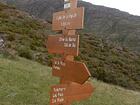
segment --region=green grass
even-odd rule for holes
[[[140,93],[138,92],[128,90],[121,88],[120,87],[107,84],[103,83],[99,81],[93,80],[93,82],[96,88],[95,92],[94,92],[92,97],[89,99],[85,101],[79,103],[73,104],[76,105],[140,105]]]
[[[0,105],[49,105],[49,96],[50,86],[58,83],[58,79],[54,77],[51,76],[51,69],[46,66],[42,65],[38,63],[21,58],[19,58],[15,60],[10,60],[1,56],[0,57]],[[115,86],[106,84],[96,80],[92,80],[94,85],[96,89],[91,98],[85,101],[83,101],[79,103],[74,103],[74,105],[140,105],[140,93],[128,90]]]
[[[57,82],[57,80],[51,77],[50,74],[50,68],[41,65],[37,63],[33,62],[23,59],[21,59],[13,61],[6,59],[0,58],[0,105],[48,105],[49,99],[49,93],[50,85],[58,83]]]

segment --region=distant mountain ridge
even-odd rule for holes
[[[130,15],[129,13],[120,11],[116,9],[110,8],[105,7],[101,6],[94,5],[90,3],[82,1],[79,1],[78,4],[80,6],[84,6],[85,8],[85,31],[89,32],[89,31],[94,33],[99,36],[109,41],[129,48],[135,51],[139,51],[140,53],[140,16],[138,16]],[[28,12],[32,15],[36,16],[36,17],[44,19],[50,22],[51,22],[52,18],[52,14],[57,11],[59,11],[63,9],[63,0],[3,0],[1,1],[5,1],[9,4],[13,4],[17,6],[19,8]]]

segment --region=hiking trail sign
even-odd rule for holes
[[[91,84],[91,83],[88,82],[82,85],[80,85],[76,83],[72,83],[68,85],[69,84],[62,84],[53,86],[52,85],[51,90],[50,105],[57,105],[61,104],[60,105],[62,104],[67,105],[67,103],[70,103],[74,101],[79,101],[85,99],[86,99],[91,96],[92,92],[93,92],[93,88]]]
[[[64,11],[58,12],[53,14],[53,25],[52,23],[53,27],[53,30],[57,30],[72,29],[82,29],[83,27],[83,25],[84,21],[83,23],[84,17],[84,8],[82,7],[78,8],[77,8]]]
[[[50,54],[57,54],[61,56],[58,58],[53,58],[52,61],[52,75],[57,77],[60,78],[60,84],[51,87],[50,98],[50,105],[70,105],[75,101],[81,101],[81,100],[89,98],[92,94],[94,89],[92,85],[92,83],[88,82],[88,80],[91,75],[88,69],[84,63],[73,60],[75,56],[78,56],[79,52],[79,35],[76,34],[76,29],[83,29],[84,25],[84,7],[78,7],[77,9],[77,0],[64,0],[64,11],[57,12],[53,14],[52,26],[52,30],[57,31],[62,31],[62,33],[57,35],[49,35],[48,38],[47,43],[46,45]]]
[[[85,83],[90,76],[91,76],[90,73],[87,68],[85,64],[80,62],[74,61],[65,60],[59,59],[54,59],[53,62],[52,71],[52,75],[54,76],[63,78],[65,80],[75,82],[81,84]]]
[[[70,55],[78,56],[79,46],[79,35],[76,36],[76,35],[67,36],[63,35],[51,35],[49,36],[48,37],[48,43],[47,41],[48,51],[49,53],[60,54],[65,54],[63,53]]]

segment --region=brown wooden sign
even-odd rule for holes
[[[64,84],[53,86],[51,92],[51,96],[50,105],[56,105],[68,103],[71,103],[75,101],[79,101],[87,98],[90,97],[94,89],[91,83],[88,82],[82,85],[72,82],[71,84]]]
[[[78,56],[79,46],[79,35],[63,36],[65,35],[56,35],[58,36],[50,35],[52,36],[48,36],[48,40],[47,44],[48,52],[54,54],[52,53],[59,54],[67,54],[75,56]]]
[[[53,22],[52,26],[53,30],[57,30],[72,29],[82,29],[84,24],[84,8],[82,7],[78,8],[76,8],[72,9],[59,12],[54,13],[53,16]]]
[[[67,98],[70,102],[77,101],[81,101],[81,100],[89,98],[92,94],[94,90],[93,85],[89,82],[86,83],[82,85],[72,82],[72,83],[69,88],[68,92],[66,94]]]
[[[70,61],[57,58],[58,59],[53,59],[53,63],[52,70],[53,68],[52,75],[55,76],[59,77],[67,81],[71,81],[76,82],[80,84],[82,84],[86,82],[91,75],[87,68],[85,64],[80,62],[74,61]]]

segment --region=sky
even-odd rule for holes
[[[90,2],[96,5],[100,5],[114,8],[124,11],[129,12],[131,14],[135,15],[139,15],[140,17],[140,0],[82,0],[85,1]]]

